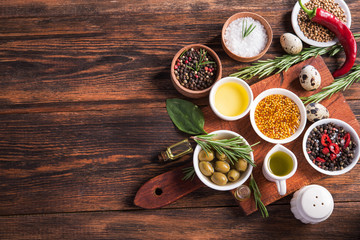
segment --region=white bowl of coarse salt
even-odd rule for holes
[[[235,60],[243,62],[249,62],[254,61],[262,57],[267,51],[270,46],[273,36],[272,30],[270,25],[264,18],[257,14],[249,12],[240,12],[242,13],[237,13],[230,17],[225,23],[222,29],[222,44],[223,48],[228,55]]]

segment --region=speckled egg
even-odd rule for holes
[[[319,120],[329,118],[329,112],[327,108],[321,104],[319,103],[311,103],[306,106],[307,118],[309,121],[314,122],[315,122]]]
[[[310,65],[307,65],[302,68],[302,69],[299,76],[300,83],[303,88],[308,91],[312,91],[318,89],[321,83],[321,78],[320,74],[316,68],[314,66]]]
[[[301,52],[303,47],[302,41],[296,36],[294,34],[288,33],[284,33],[280,38],[280,42],[283,49],[289,54],[295,55]]]

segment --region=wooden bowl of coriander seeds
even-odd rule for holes
[[[268,50],[270,46],[272,41],[273,35],[272,29],[269,23],[261,16],[257,14],[249,12],[242,12],[232,15],[224,24],[222,30],[222,45],[225,52],[233,59],[237,61],[244,62],[251,62],[256,60],[262,57]]]
[[[178,92],[189,98],[199,98],[206,97],[209,93],[214,83],[220,79],[222,75],[222,66],[219,56],[210,48],[201,44],[192,44],[184,47],[180,50],[177,53],[174,57],[171,64],[171,81]]]

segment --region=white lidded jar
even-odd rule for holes
[[[333,210],[334,206],[334,202],[331,193],[325,188],[319,185],[313,184],[304,187],[294,193],[293,197],[290,202],[291,206],[291,210],[295,217],[302,222],[306,224],[314,224],[319,223],[327,219],[331,214]]]

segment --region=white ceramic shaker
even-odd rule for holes
[[[314,224],[319,223],[327,219],[331,214],[333,210],[334,206],[334,202],[331,193],[325,188],[319,185],[313,184],[304,187],[294,193],[293,197],[290,202],[291,206],[291,210],[295,217],[305,224]]]

